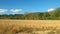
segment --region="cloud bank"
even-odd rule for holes
[[[22,11],[22,9],[12,9],[9,11],[16,12],[14,13]]]
[[[10,12],[11,10],[12,14],[17,14],[21,12],[23,10],[21,9],[11,9]]]
[[[5,9],[0,9],[0,14],[10,13],[9,12],[12,14],[18,14],[23,10],[21,9],[9,9],[11,10]]]
[[[2,13],[8,11],[7,9],[0,9],[0,13]]]
[[[46,11],[52,11],[56,9],[53,8],[51,8]]]

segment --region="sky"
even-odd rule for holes
[[[17,14],[29,12],[44,12],[52,10],[54,10],[54,8],[60,7],[60,0],[0,0],[0,14]]]

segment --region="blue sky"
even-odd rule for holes
[[[0,0],[0,12],[1,10],[0,14],[5,14],[3,13],[7,14],[18,13],[33,12],[44,12],[51,8],[55,8],[60,7],[60,0]],[[6,12],[2,11],[4,12],[1,11],[4,10],[8,12]],[[11,12],[11,10],[12,10],[12,11]],[[20,11],[19,12],[19,10],[20,10]],[[15,12],[14,13],[14,11],[15,11]]]

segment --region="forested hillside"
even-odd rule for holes
[[[31,13],[19,14],[13,14],[15,15],[12,14],[8,15],[6,14],[0,15],[0,19],[14,19],[27,20],[60,20],[60,8],[56,8],[55,10],[47,12],[37,12]]]

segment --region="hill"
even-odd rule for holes
[[[31,13],[19,14],[13,14],[15,15],[12,14],[8,15],[6,14],[0,15],[0,19],[14,19],[27,20],[60,20],[60,8],[56,8],[55,10],[47,12],[35,12]]]

